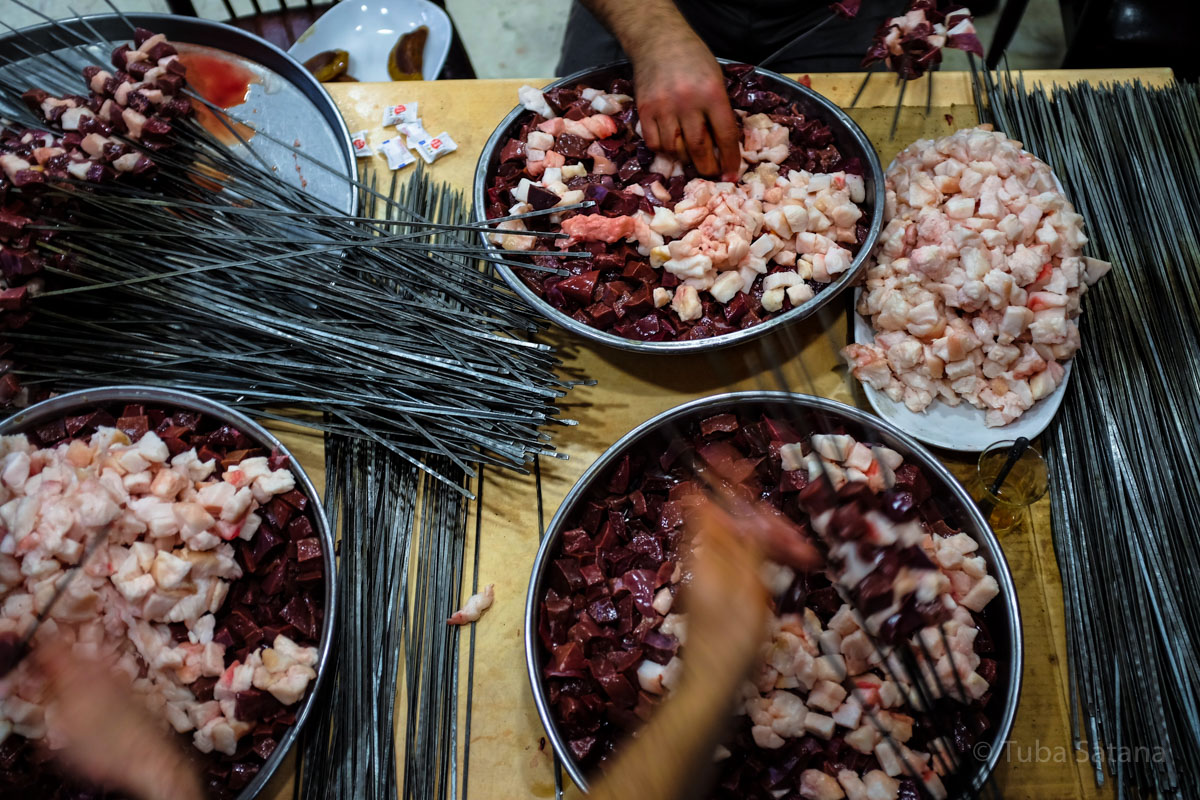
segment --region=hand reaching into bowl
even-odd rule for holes
[[[127,685],[121,685],[104,664],[80,657],[66,644],[42,641],[29,655],[46,676],[58,725],[66,747],[54,752],[68,768],[86,780],[127,793],[138,800],[204,800],[205,794],[198,774],[174,735],[153,719]]]
[[[701,796],[712,765],[712,755],[729,722],[738,687],[759,657],[768,610],[768,594],[758,574],[765,556],[798,568],[813,568],[818,562],[816,551],[794,524],[764,503],[745,504],[736,515],[726,509],[728,498],[705,497],[689,516],[689,536],[698,544],[690,561],[691,576],[683,598],[688,611],[688,642],[681,683],[631,743],[619,749],[613,766],[589,795],[604,800],[643,797],[664,800]]]
[[[691,28],[671,0],[585,0],[585,5],[613,32],[632,61],[637,104],[643,137],[649,147],[655,151],[673,153],[682,161],[692,163],[702,175],[736,181],[740,160],[740,134],[726,90],[723,74],[711,51]]]

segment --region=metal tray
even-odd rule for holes
[[[538,634],[539,602],[547,587],[549,566],[561,547],[562,533],[577,504],[588,497],[593,486],[622,454],[687,421],[738,408],[783,411],[819,416],[831,423],[843,425],[857,438],[881,442],[924,470],[935,493],[947,500],[947,517],[980,544],[980,553],[1000,588],[999,596],[988,608],[988,624],[998,652],[1007,654],[1006,668],[998,677],[995,690],[1004,700],[990,733],[988,756],[973,778],[972,786],[979,791],[1003,754],[1013,724],[1019,700],[1023,666],[1023,642],[1019,604],[1012,575],[1000,543],[962,484],[918,442],[887,422],[858,409],[828,399],[778,391],[747,391],[720,394],[682,404],[642,423],[609,447],[585,472],[567,494],[548,526],[534,563],[525,605],[525,653],[527,670],[538,714],[553,746],[572,780],[586,792],[588,782],[557,727],[542,676],[543,657]]]
[[[754,71],[764,78],[769,89],[799,104],[806,114],[818,118],[830,126],[839,149],[848,157],[859,156],[865,168],[866,202],[862,205],[870,220],[867,237],[850,268],[808,302],[761,324],[726,334],[698,340],[647,342],[630,339],[586,325],[557,309],[534,292],[508,266],[496,265],[496,269],[508,285],[532,307],[558,325],[580,336],[615,348],[649,354],[711,351],[752,340],[813,315],[855,282],[864,268],[882,228],[884,199],[884,175],[877,153],[865,133],[842,109],[818,93],[778,73],[757,67]],[[519,104],[502,120],[484,146],[477,165],[474,181],[474,206],[476,217],[481,220],[486,216],[486,195],[488,179],[496,167],[502,145],[519,126],[519,120],[529,113]],[[543,90],[581,82],[603,87],[616,77],[630,78],[629,62],[620,61],[578,72],[548,84]],[[487,233],[480,233],[484,245],[497,249],[487,238]],[[735,63],[724,59],[717,59],[722,63]]]
[[[142,27],[165,35],[173,42],[220,50],[258,75],[261,80],[252,84],[247,102],[228,110],[229,115],[261,133],[250,140],[249,147],[286,181],[341,211],[351,215],[357,210],[357,193],[352,183],[357,173],[349,132],[338,108],[320,83],[291,56],[258,36],[226,24],[203,19],[162,14],[133,13],[92,15],[32,26],[0,36],[0,78],[18,86],[79,94],[86,90],[80,70],[85,64],[110,65],[111,50],[118,44],[132,39],[132,27]],[[22,69],[32,57],[51,62],[49,56],[29,54],[52,50],[62,75],[60,86],[44,85],[34,88]],[[63,62],[77,66],[72,77]],[[295,147],[309,158],[297,155],[290,147]]]
[[[330,667],[331,651],[337,611],[335,542],[318,492],[297,459],[277,437],[241,412],[201,396],[173,389],[131,385],[102,387],[66,393],[41,402],[0,421],[0,435],[17,434],[43,423],[64,417],[72,412],[111,403],[149,403],[199,412],[235,427],[267,449],[275,449],[287,456],[299,490],[308,497],[314,524],[322,545],[325,574],[323,626],[318,644],[319,652],[315,678],[296,714],[296,721],[281,738],[276,748],[253,779],[237,796],[237,800],[251,800],[259,794],[285,760],[316,703]]]

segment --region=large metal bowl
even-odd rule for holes
[[[294,455],[273,434],[245,415],[227,406],[194,394],[178,390],[140,386],[111,386],[70,392],[43,401],[0,421],[0,435],[16,434],[76,412],[112,403],[146,403],[199,412],[237,428],[268,450],[276,449],[289,457],[291,470],[295,476],[298,489],[308,497],[314,525],[322,544],[325,574],[323,627],[320,636],[316,677],[296,714],[296,722],[281,738],[275,750],[252,780],[238,795],[238,800],[251,800],[258,795],[284,761],[311,712],[326,676],[331,651],[336,615],[335,543],[326,518],[320,495]]]
[[[963,486],[918,442],[888,423],[861,410],[828,399],[776,391],[747,391],[721,394],[689,402],[655,416],[618,440],[591,465],[568,493],[550,523],[534,562],[525,608],[525,650],[527,668],[537,710],[555,750],[574,782],[586,792],[587,780],[563,738],[554,719],[542,673],[544,659],[538,636],[539,601],[547,589],[549,566],[561,545],[561,536],[578,503],[586,499],[599,479],[626,451],[645,444],[689,420],[733,409],[761,409],[805,415],[807,419],[820,418],[824,424],[844,426],[851,435],[885,444],[923,469],[936,496],[943,497],[947,520],[972,536],[980,544],[980,553],[1000,588],[999,597],[988,606],[986,616],[998,656],[1005,656],[993,687],[1002,709],[993,726],[988,757],[973,779],[974,789],[980,789],[1000,758],[1018,706],[1023,663],[1023,643],[1019,608],[1012,575],[997,538]]]
[[[644,353],[673,353],[710,351],[755,339],[781,327],[808,318],[854,283],[862,270],[882,228],[884,199],[884,175],[876,152],[861,128],[840,108],[813,90],[770,70],[754,68],[765,79],[770,90],[798,103],[805,114],[822,120],[830,126],[836,144],[846,157],[859,157],[865,166],[866,212],[870,218],[868,234],[851,267],[808,302],[759,325],[722,335],[699,340],[651,342],[633,340],[583,324],[555,308],[532,290],[507,266],[495,265],[505,282],[531,306],[560,326],[590,340],[620,349]],[[485,145],[477,165],[474,182],[474,209],[478,220],[486,217],[486,193],[488,180],[498,165],[499,153],[504,143],[519,127],[518,119],[529,113],[519,105],[502,120]],[[631,76],[628,62],[620,61],[578,72],[548,84],[545,89],[582,82],[604,86],[614,78]],[[486,233],[480,233],[485,245],[501,253],[487,238]]]

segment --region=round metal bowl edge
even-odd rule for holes
[[[279,452],[288,456],[290,466],[299,487],[309,499],[315,524],[322,543],[325,572],[324,589],[324,613],[315,678],[296,716],[296,721],[281,738],[277,747],[252,780],[237,796],[237,800],[252,800],[265,786],[284,761],[311,713],[327,676],[337,612],[335,544],[320,496],[308,475],[291,452],[277,437],[246,415],[220,403],[190,392],[156,387],[124,385],[74,391],[51,398],[16,413],[0,422],[0,435],[18,434],[41,422],[60,418],[75,410],[111,403],[154,403],[200,412],[236,427],[267,448],[278,448]]]
[[[863,270],[882,228],[884,199],[884,175],[878,155],[864,132],[842,109],[818,93],[776,72],[756,67],[755,71],[770,81],[772,90],[784,89],[793,97],[821,108],[823,121],[840,126],[859,151],[855,153],[864,163],[871,207],[871,222],[866,239],[849,269],[807,303],[758,325],[726,334],[703,339],[683,341],[646,342],[625,338],[581,323],[551,305],[535,293],[508,266],[497,264],[495,268],[510,288],[534,309],[556,324],[586,339],[622,350],[655,354],[707,352],[747,342],[813,315],[852,285]],[[504,141],[525,109],[518,104],[499,124],[485,143],[475,170],[473,193],[473,208],[477,221],[485,221],[487,179]],[[622,76],[628,62],[622,60],[577,72],[547,84],[545,90],[578,82]],[[480,236],[485,246],[500,254],[507,252],[499,249],[481,231]],[[724,59],[718,59],[722,64],[735,63]]]
[[[1009,643],[1008,676],[1003,712],[993,728],[992,747],[973,784],[980,790],[1000,759],[1011,731],[1019,701],[1024,659],[1020,610],[1012,574],[999,541],[961,483],[918,441],[870,413],[824,398],[779,391],[728,392],[694,400],[667,410],[638,425],[603,452],[570,489],[549,524],[535,558],[525,604],[525,656],[527,672],[538,715],[555,750],[572,780],[586,792],[588,781],[569,751],[554,719],[546,694],[537,632],[539,599],[543,591],[550,555],[557,550],[564,525],[575,504],[588,493],[599,476],[631,445],[669,425],[700,415],[739,406],[790,406],[842,417],[879,435],[881,441],[924,469],[947,489],[965,518],[963,528],[979,542],[990,572],[998,582],[1006,616]]]

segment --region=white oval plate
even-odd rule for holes
[[[425,24],[429,31],[424,50],[422,76],[424,80],[435,80],[445,63],[452,38],[451,22],[446,12],[428,0],[368,0],[364,2],[347,0],[335,4],[308,29],[287,52],[302,63],[321,52],[338,49],[349,52],[349,75],[362,82],[389,82],[388,57],[401,35]]]
[[[873,410],[881,417],[915,438],[927,444],[951,450],[967,452],[981,452],[993,444],[1022,437],[1033,439],[1045,430],[1057,412],[1070,379],[1073,362],[1073,358],[1065,363],[1063,380],[1051,395],[1038,401],[1015,421],[1003,427],[986,427],[986,411],[975,408],[964,400],[957,406],[950,406],[938,398],[923,412],[913,413],[901,402],[895,402],[882,392],[865,383],[860,383]],[[853,315],[854,323],[854,341],[863,344],[874,344],[874,333],[870,323],[856,311],[860,288],[855,291]]]
[[[921,413],[912,412],[901,402],[894,402],[887,395],[864,382],[859,381],[874,412],[915,438],[927,444],[951,450],[967,452],[981,452],[993,444],[1022,437],[1033,439],[1046,429],[1060,406],[1071,375],[1073,358],[1065,363],[1063,380],[1051,395],[1037,402],[1012,423],[1001,427],[986,427],[986,412],[963,401],[957,406],[950,406],[938,398]],[[874,344],[874,332],[869,320],[862,317],[857,310],[859,297],[862,291],[861,286],[855,290],[852,312],[854,320],[854,342],[862,344]],[[1065,196],[1065,190],[1057,175],[1051,172],[1058,189]],[[885,169],[885,177],[895,164],[894,159]]]

